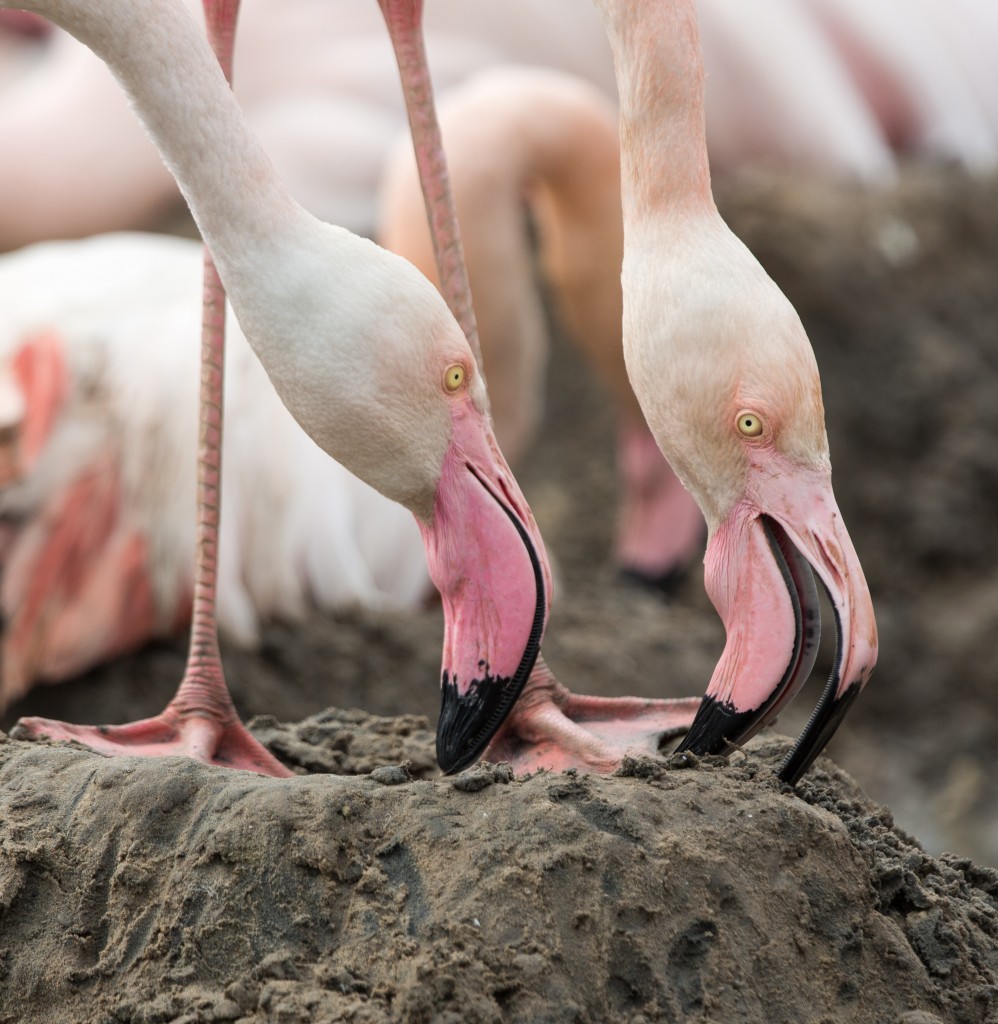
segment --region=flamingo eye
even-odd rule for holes
[[[444,385],[446,390],[450,393],[455,393],[461,387],[465,380],[466,376],[465,367],[459,363],[453,364],[447,368],[444,374]]]
[[[737,420],[737,426],[739,431],[743,436],[751,438],[757,437],[763,433],[763,423],[761,417],[754,412],[746,411],[739,414]]]

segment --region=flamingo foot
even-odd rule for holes
[[[556,680],[540,659],[504,726],[486,750],[482,758],[492,762],[509,762],[518,775],[542,769],[557,770],[572,768],[601,773],[612,773],[627,755],[658,755],[663,741],[681,736],[688,730],[701,703],[701,698],[662,699],[612,698],[574,695]]]
[[[294,774],[255,739],[237,718],[226,721],[200,713],[182,715],[170,706],[162,713],[155,717],[120,726],[80,726],[37,717],[20,719],[10,734],[14,739],[76,741],[99,753],[109,756],[137,756],[156,757],[186,755],[206,763],[232,769],[240,769],[278,778],[290,777]]]

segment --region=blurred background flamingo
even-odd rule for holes
[[[979,172],[994,166],[998,151],[998,86],[993,61],[998,19],[986,0],[922,0],[899,8],[897,0],[805,0],[700,0],[698,7],[707,73],[708,142],[715,176],[756,164],[799,167],[812,172],[853,176],[872,183],[891,182],[897,154],[954,159]],[[375,4],[322,3],[318,0],[247,0],[243,14],[236,90],[256,131],[296,195],[319,216],[369,234],[375,222],[375,193],[385,155],[404,123],[390,46]],[[24,22],[0,31],[5,58],[0,99],[0,171],[8,185],[0,199],[0,248],[8,249],[42,239],[157,225],[179,208],[174,186],[101,63],[66,34],[27,32]],[[581,75],[613,99],[615,89],[608,46],[594,9],[573,0],[512,0],[499,11],[484,2],[437,0],[426,11],[427,42],[438,94],[485,67],[505,63],[546,66]]]

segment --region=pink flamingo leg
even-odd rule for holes
[[[643,419],[639,422],[622,422],[618,428],[617,463],[624,485],[621,494],[616,536],[616,562],[625,576],[667,593],[703,551],[706,535],[706,528],[701,511],[662,453]]]
[[[571,694],[539,659],[508,719],[485,753],[486,759],[509,761],[518,774],[544,767],[555,770],[572,767],[604,772],[613,771],[626,753],[658,753],[660,741],[687,731],[701,702],[699,698],[651,701],[634,698],[581,697]],[[483,365],[458,224],[433,97],[422,31],[423,0],[379,0],[398,62],[437,265],[441,292],[468,338],[479,365]]]
[[[248,770],[276,777],[288,777],[293,774],[262,746],[241,723],[226,686],[220,656],[215,615],[220,504],[221,449],[224,387],[225,293],[212,260],[206,248],[204,273],[197,515],[194,592],[190,646],[185,673],[174,699],[159,716],[121,726],[79,726],[38,718],[21,719],[13,734],[18,737],[76,741],[107,755],[165,756],[183,754],[217,765]],[[204,0],[209,39],[230,82],[238,0]]]
[[[423,0],[378,0],[387,25],[399,67],[417,165],[429,222],[440,284],[440,291],[467,338],[481,372],[484,367],[465,260],[434,100],[422,29]]]

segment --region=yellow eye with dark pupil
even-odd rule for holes
[[[456,392],[461,386],[465,379],[465,368],[460,364],[454,364],[445,371],[444,380],[445,388],[450,392]]]
[[[737,425],[740,432],[747,437],[757,437],[762,433],[763,429],[762,419],[756,414],[749,412],[745,412],[740,414],[737,420]]]

